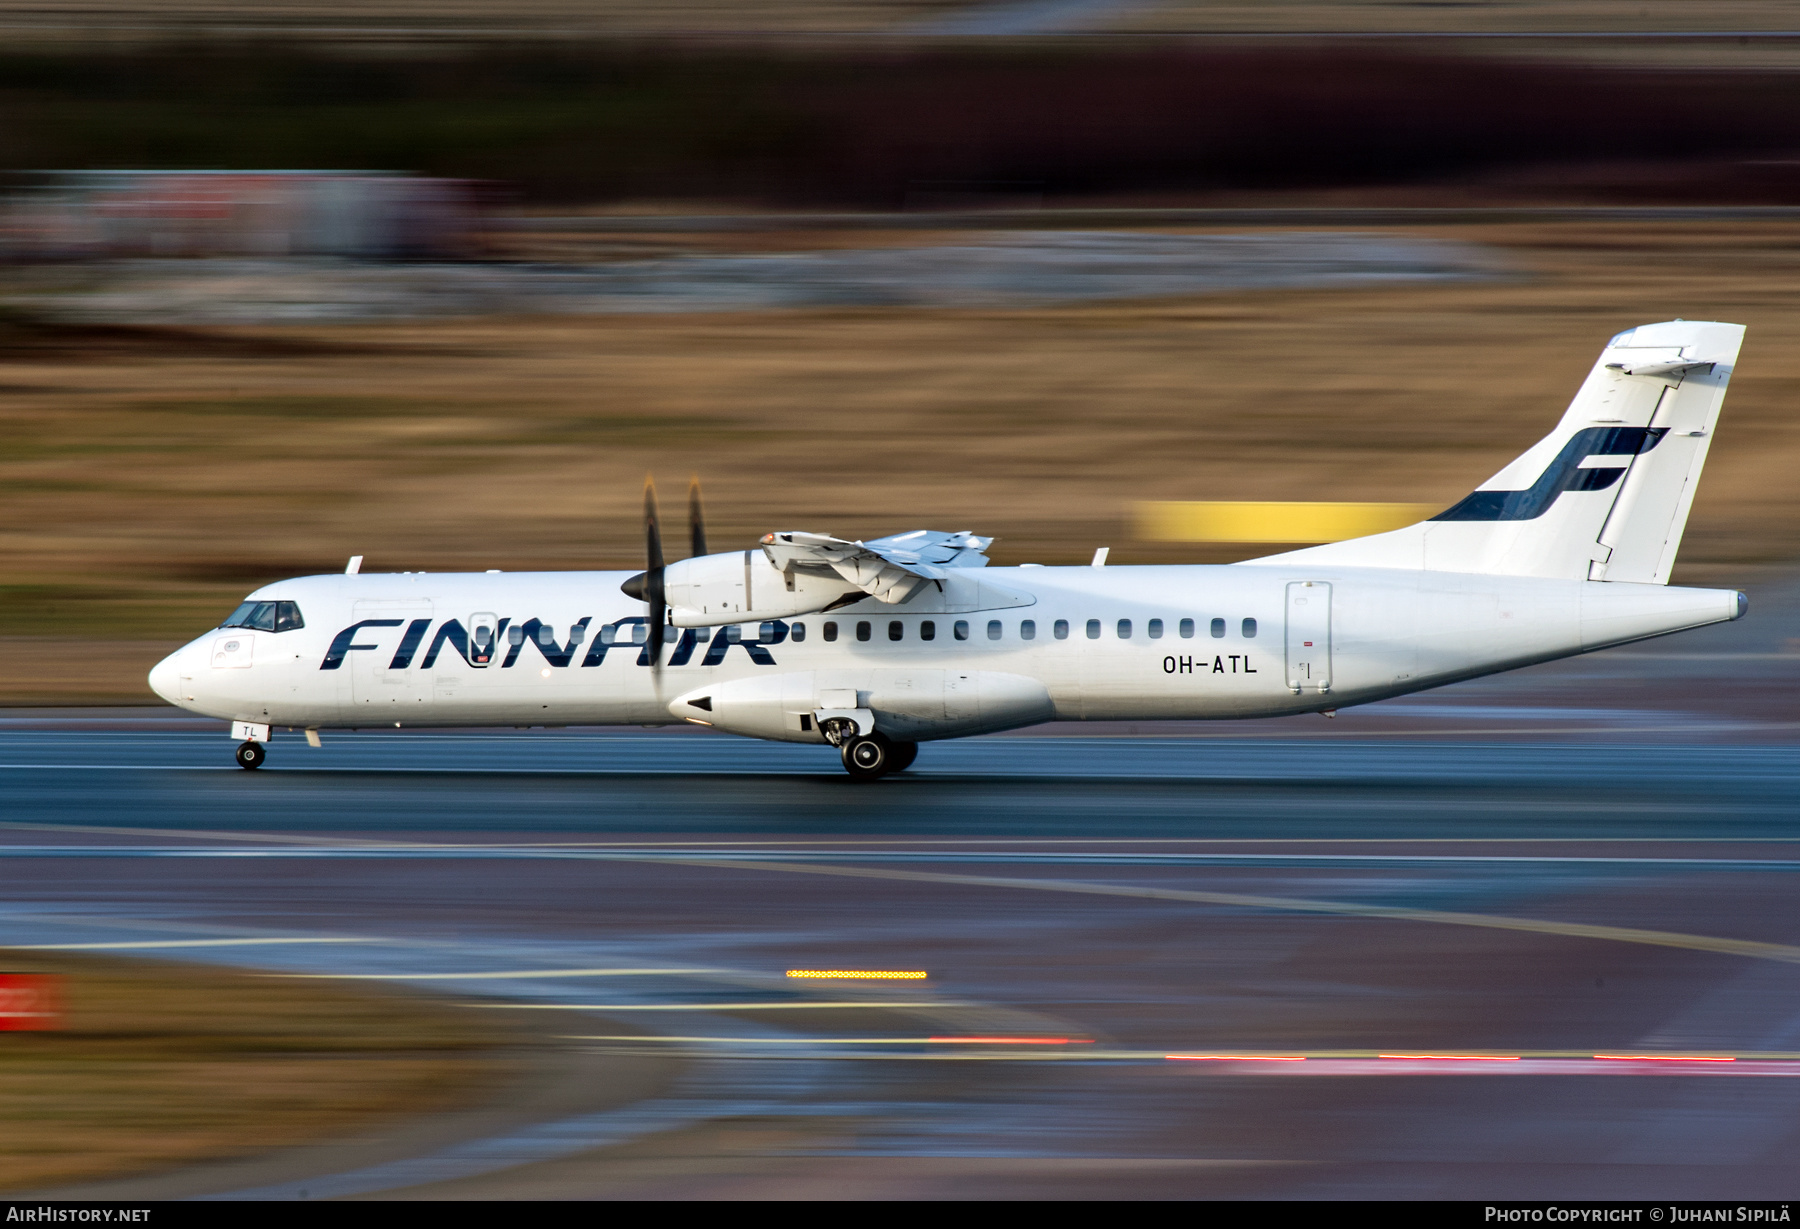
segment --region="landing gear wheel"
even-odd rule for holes
[[[843,745],[841,752],[844,768],[854,779],[873,781],[893,770],[896,761],[894,745],[884,736],[876,732],[868,735],[855,737]]]
[[[909,768],[916,759],[918,752],[918,744],[914,742],[893,742],[890,753],[892,761],[891,765],[887,771],[891,773],[903,772]]]
[[[261,767],[266,758],[266,750],[262,744],[254,741],[247,741],[239,745],[235,752],[235,759],[240,767],[246,769],[256,769]]]

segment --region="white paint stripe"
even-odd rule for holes
[[[647,968],[611,968],[553,969],[399,974],[274,973],[264,975],[273,978],[303,980],[444,981],[508,980],[622,976],[707,975],[722,973],[727,970],[696,967]]]
[[[807,859],[823,864],[943,861],[953,863],[992,862],[1085,865],[1181,865],[1281,863],[1346,863],[1450,865],[1600,865],[1684,867],[1696,869],[1800,869],[1800,851],[1786,859],[1603,855],[1341,853],[1322,850],[1309,853],[1155,852],[961,850],[936,855],[930,850],[879,852],[790,849],[780,851],[780,858]],[[658,846],[605,848],[573,846],[429,843],[389,845],[372,842],[337,845],[313,842],[297,846],[281,845],[273,849],[183,845],[0,845],[0,857],[178,857],[211,858],[482,857],[553,860],[708,862],[713,859],[761,857],[757,849],[722,847],[677,852]]]

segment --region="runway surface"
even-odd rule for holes
[[[1798,603],[1787,587],[1752,621],[1322,719],[1206,726],[1067,727],[925,747],[913,772],[870,785],[848,781],[827,749],[753,744],[693,730],[326,734],[321,750],[280,734],[262,771],[238,771],[222,728],[162,711],[12,713],[1,718],[0,944],[229,963],[284,975],[385,980],[540,1019],[594,1070],[650,1056],[681,1059],[675,1079],[633,1105],[498,1127],[407,1153],[391,1141],[126,1181],[84,1192],[122,1196],[405,1197],[1083,1196],[1783,1198],[1800,1170],[1800,747],[1792,704]],[[791,978],[787,970],[925,973],[908,979]]]
[[[8,791],[0,857],[10,870],[0,928],[4,943],[219,961],[293,974],[390,979],[516,1010],[564,1012],[569,1045],[691,1056],[676,1086],[640,1105],[255,1188],[154,1187],[186,1195],[1067,1195],[1779,1197],[1790,1192],[1800,1123],[1800,921],[1792,904],[1800,860],[1792,814],[1800,751],[1790,746],[1293,739],[1000,738],[927,748],[915,773],[867,787],[842,779],[828,754],[697,736],[560,732],[336,736],[319,752],[285,739],[259,774],[235,770],[216,734],[12,729],[0,735]],[[925,971],[917,981],[835,981],[786,978],[795,969]]]

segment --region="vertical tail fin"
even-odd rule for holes
[[[1285,561],[1667,584],[1745,329],[1736,324],[1676,321],[1641,326],[1612,338],[1554,431],[1453,507],[1431,520],[1386,534],[1315,547],[1253,562]]]

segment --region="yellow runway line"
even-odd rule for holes
[[[1143,540],[1163,542],[1242,542],[1321,543],[1382,533],[1419,522],[1443,510],[1436,505],[1384,503],[1247,501],[1152,501],[1135,505],[1137,536]]]

